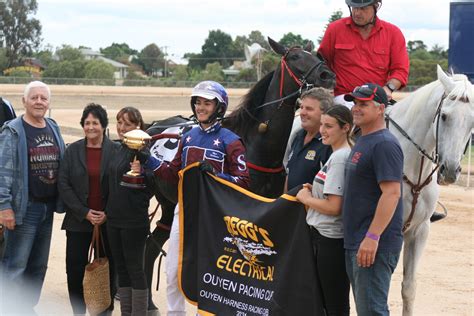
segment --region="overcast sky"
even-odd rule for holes
[[[169,0],[38,0],[38,11],[36,16],[42,24],[43,45],[51,44],[54,48],[66,43],[76,47],[82,45],[97,50],[108,46],[114,42],[120,43],[124,42],[133,48],[139,50],[151,43],[167,47],[168,54],[175,60],[187,52],[199,53],[210,30],[219,29],[231,35],[233,39],[238,35],[247,35],[253,30],[259,30],[264,35],[279,40],[285,33],[292,32],[312,40],[316,43],[331,14],[340,8],[347,17],[348,10],[344,0],[261,0],[203,0],[197,1]],[[421,40],[431,48],[435,43],[448,49],[449,35],[449,0],[383,0],[383,5],[379,13],[380,17],[400,27],[407,40]]]

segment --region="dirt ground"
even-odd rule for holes
[[[445,220],[432,225],[427,247],[419,265],[417,295],[415,305],[415,315],[474,315],[474,229],[474,214],[473,210],[474,194],[473,187],[474,177],[471,177],[471,188],[465,188],[466,176],[465,174],[458,185],[442,187],[440,201],[447,207],[449,214]],[[170,88],[92,87],[72,86],[51,86],[52,94],[51,116],[60,124],[66,142],[71,142],[81,137],[82,133],[79,122],[83,107],[91,101],[106,106],[109,113],[111,137],[115,136],[115,114],[123,106],[130,105],[138,107],[142,112],[147,122],[178,114],[190,116],[189,103],[190,89]],[[65,232],[59,229],[64,215],[56,215],[55,220],[49,266],[42,295],[37,311],[39,315],[67,315],[72,313],[68,300],[65,267]],[[391,311],[393,315],[401,315],[402,305],[401,292],[402,270],[402,257],[393,278],[389,301]],[[21,97],[23,86],[9,85],[0,85],[0,95],[10,100],[21,114]],[[153,294],[155,302],[164,316],[166,310],[166,304],[164,280],[165,276],[162,269],[160,290]],[[238,104],[239,99],[246,90],[229,90],[231,107]],[[194,315],[195,308],[188,304],[188,315]],[[117,308],[113,315],[120,315]]]

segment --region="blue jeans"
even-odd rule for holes
[[[388,307],[388,296],[390,285],[391,277],[397,265],[401,251],[395,252],[388,252],[378,251],[373,265],[368,268],[359,267],[357,263],[357,250],[346,250],[345,258],[346,264],[346,269],[352,288],[358,316],[386,315],[390,314]]]
[[[5,237],[6,246],[2,264],[1,284],[3,288],[1,293],[3,302],[9,311],[14,311],[19,309],[27,311],[31,310],[38,303],[47,268],[52,231],[53,217],[53,213],[56,207],[56,201],[53,200],[47,203],[35,202],[29,201],[24,219],[22,224],[15,226],[15,230],[6,230]],[[12,302],[11,306],[7,306],[8,302]]]

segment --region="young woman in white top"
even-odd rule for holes
[[[318,281],[321,292],[321,300],[327,315],[349,315],[349,282],[345,268],[345,254],[343,240],[342,205],[342,196],[344,192],[344,172],[345,164],[351,150],[349,135],[352,127],[352,113],[347,107],[340,105],[335,105],[322,114],[320,131],[323,143],[332,147],[333,152],[329,159],[315,177],[312,185],[305,183],[297,195],[298,200],[308,207],[307,222],[310,226]]]

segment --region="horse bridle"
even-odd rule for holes
[[[317,70],[325,63],[324,59],[317,57],[321,60],[310,68],[310,69],[299,78],[295,74],[293,70],[289,66],[286,60],[288,54],[293,48],[289,48],[281,59],[280,66],[280,98],[255,107],[255,110],[262,108],[275,103],[280,103],[277,110],[284,104],[284,101],[297,95],[301,95],[303,89],[307,90],[312,88],[315,85],[307,83],[307,78],[316,70]],[[284,97],[283,96],[283,88],[285,76],[285,70],[298,86],[297,90]],[[268,168],[257,165],[247,161],[247,166],[251,169],[261,172],[274,174],[283,172],[285,170],[283,166],[276,168]],[[265,121],[260,120],[247,109],[244,109],[251,118],[260,123],[258,129],[260,133],[264,133],[267,129],[270,122],[271,118]]]
[[[422,156],[421,161],[417,184],[414,183],[403,173],[403,180],[410,186],[412,195],[413,197],[411,210],[406,222],[405,223],[402,230],[403,234],[410,227],[421,190],[432,181],[432,175],[437,171],[440,166],[439,161],[439,153],[438,149],[439,139],[439,128],[442,106],[447,96],[445,92],[439,102],[432,124],[434,124],[436,120],[435,141],[435,151],[433,156],[430,155],[406,133],[407,132],[386,113],[385,117],[388,129],[389,122],[392,123],[399,132],[416,147]],[[424,165],[425,158],[429,159],[435,166],[425,180],[421,181],[422,172]]]

